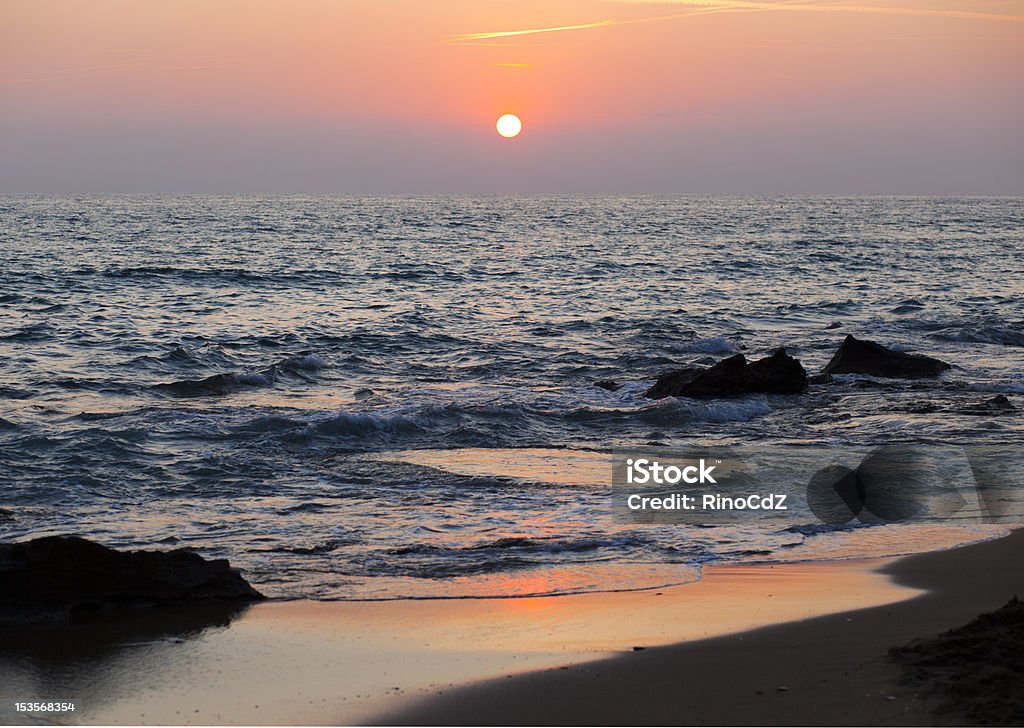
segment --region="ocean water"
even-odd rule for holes
[[[1024,437],[1024,198],[342,197],[0,197],[0,539],[75,532],[121,547],[191,547],[208,556],[227,557],[269,596],[329,599],[491,596],[648,587],[697,579],[703,563],[905,553],[992,535],[994,527],[938,521],[910,526],[820,529],[808,513],[794,512],[787,524],[643,528],[613,523],[602,483],[559,476],[579,465],[574,454],[650,443],[846,447],[900,441],[1017,448]],[[683,364],[708,364],[737,351],[755,358],[783,345],[813,373],[824,366],[846,333],[943,358],[955,368],[936,381],[890,382],[847,376],[798,396],[755,396],[730,400],[643,399],[656,374]],[[1018,409],[999,413],[983,403],[1003,393]],[[516,456],[546,458],[547,468],[515,467]],[[624,384],[614,393],[593,386],[604,378]]]

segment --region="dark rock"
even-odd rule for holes
[[[984,405],[991,409],[996,410],[1011,411],[1015,409],[1014,405],[1011,402],[1005,395],[999,394],[985,401]]]
[[[807,381],[806,373],[800,362],[787,354],[784,349],[779,349],[771,356],[748,364],[744,355],[738,354],[718,362],[710,368],[688,368],[676,370],[661,376],[644,395],[656,399],[670,396],[682,396],[694,398],[732,397],[755,393],[793,394],[805,390]]]
[[[848,335],[830,361],[822,371],[826,374],[837,374],[852,373],[891,378],[909,378],[934,377],[951,368],[949,364],[934,358],[917,354],[908,354],[892,350],[871,341],[856,339],[853,335]]]
[[[750,363],[748,367],[752,380],[752,392],[787,394],[795,394],[803,391],[807,385],[807,376],[803,366],[798,360],[788,355],[782,347],[770,356]]]
[[[613,380],[601,380],[594,383],[594,386],[605,390],[614,392],[622,388],[622,384]]]
[[[659,376],[654,384],[645,393],[646,398],[658,399],[670,396],[679,396],[675,393],[680,391],[682,387],[690,382],[699,374],[706,370],[700,367],[686,367],[673,370]]]
[[[1002,415],[1010,415],[1018,411],[1014,404],[1006,394],[996,394],[995,396],[981,401],[976,404],[970,404],[960,411],[967,415],[979,415],[984,417],[988,417]]]
[[[80,613],[112,607],[143,607],[215,601],[247,602],[263,599],[226,560],[207,560],[187,550],[120,552],[78,537],[57,536],[41,538],[25,542],[0,544],[0,623],[69,619]]]
[[[1000,394],[976,404],[965,407],[960,411],[966,414],[986,416],[1011,414],[1016,411],[1016,407],[1012,403],[1005,395]]]
[[[808,376],[808,383],[813,385],[826,384],[830,383],[834,380],[831,374],[823,373]]]
[[[1014,596],[1006,605],[994,612],[983,614],[971,622],[932,638],[915,640],[902,647],[891,650],[890,655],[903,664],[907,681],[928,688],[942,696],[938,712],[950,714],[950,723],[985,725],[1024,725],[1024,603]]]

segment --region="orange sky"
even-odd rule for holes
[[[630,192],[652,179],[665,191],[744,191],[767,186],[781,147],[790,150],[785,190],[814,191],[825,180],[881,191],[894,172],[901,180],[911,159],[902,159],[900,170],[879,170],[876,180],[844,177],[843,146],[920,143],[922,183],[941,169],[963,172],[965,158],[977,161],[962,185],[968,192],[987,177],[999,181],[991,191],[1024,192],[1024,163],[1018,131],[1024,124],[1024,0],[682,0],[655,2],[596,0],[177,0],[159,3],[134,0],[5,0],[0,9],[0,131],[18,147],[0,181],[2,190],[70,186],[120,189],[203,186],[213,175],[221,187],[253,182],[252,155],[287,169],[275,178],[268,168],[257,187],[274,189],[277,181],[302,189],[359,191],[361,180],[327,169],[323,153],[338,166],[356,162],[368,189],[473,191],[493,188],[540,189],[560,171],[559,189],[602,187]],[[525,133],[513,142],[494,134],[493,120],[507,110],[521,115]],[[218,158],[217,170],[199,164],[191,181],[181,157],[199,149]],[[679,138],[699,135],[711,145],[697,150]],[[133,167],[128,157],[142,155],[149,171]],[[672,175],[669,164],[694,170],[691,175]],[[304,179],[300,160],[318,161]],[[568,164],[581,168],[578,180],[564,172]],[[820,163],[823,149],[839,158]]]

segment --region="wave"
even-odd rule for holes
[[[433,579],[473,576],[535,568],[549,568],[560,563],[570,564],[577,567],[583,564],[601,562],[611,555],[619,558],[654,546],[653,542],[630,536],[551,536],[547,537],[510,537],[459,546],[419,543],[387,549],[385,559],[368,559],[354,569],[358,575],[373,576],[400,576]]]
[[[1010,326],[998,325],[979,325],[960,327],[952,327],[935,332],[931,334],[933,338],[949,341],[973,343],[991,344],[1009,346],[1024,346],[1024,323]]]
[[[907,299],[890,309],[890,312],[899,315],[916,313],[925,308],[925,304],[917,299]]]
[[[213,375],[202,379],[192,380],[184,380],[153,385],[154,390],[170,394],[172,396],[185,398],[192,397],[221,396],[244,388],[263,387],[271,386],[273,379],[263,374],[245,374],[227,373]]]
[[[464,274],[455,271],[439,269],[435,266],[395,264],[391,270],[371,270],[355,272],[345,270],[313,268],[287,271],[257,271],[247,267],[210,267],[196,268],[168,265],[112,266],[101,268],[86,266],[70,271],[70,275],[81,278],[96,277],[114,279],[147,281],[172,280],[233,283],[240,284],[303,286],[320,286],[327,282],[335,285],[362,280],[389,280],[414,282],[425,279],[458,282],[465,280]],[[477,277],[508,277],[521,275],[518,270],[490,271],[479,269],[470,272]]]
[[[47,340],[53,338],[56,329],[51,325],[45,322],[24,325],[12,333],[4,336],[0,336],[0,341],[13,342],[30,342]]]
[[[685,351],[696,353],[719,354],[734,354],[738,352],[738,348],[723,336],[717,336],[715,337],[700,339],[685,344],[681,347]]]
[[[660,424],[670,424],[680,420],[693,420],[717,423],[744,422],[772,413],[772,408],[764,395],[751,398],[705,401],[668,397],[657,401],[641,410],[641,414],[647,421]]]
[[[247,550],[251,553],[285,553],[299,555],[317,555],[330,553],[342,547],[354,545],[360,542],[355,539],[334,539],[307,546],[283,546],[263,548],[252,548]]]
[[[540,554],[576,553],[608,548],[620,549],[639,548],[649,546],[651,542],[636,537],[626,536],[614,537],[610,536],[596,537],[550,536],[546,537],[505,537],[490,541],[484,541],[460,547],[450,547],[431,544],[415,544],[392,549],[388,552],[395,555],[423,554],[442,555],[453,555],[475,553],[487,551],[508,551],[515,550]]]
[[[307,371],[318,371],[326,367],[326,361],[322,358],[313,354],[308,354],[288,358],[283,361],[280,366],[294,368]]]
[[[1000,382],[972,383],[966,386],[969,391],[1002,394],[1024,394],[1024,382],[1016,381],[1004,381]]]
[[[819,523],[797,524],[781,529],[778,533],[784,533],[795,534],[803,536],[815,536],[828,533],[852,531],[857,529],[877,527],[879,524],[852,522],[844,524],[829,524]]]
[[[371,434],[413,432],[422,431],[428,422],[421,417],[399,414],[349,413],[342,412],[307,427],[307,432],[314,435],[338,437],[365,437]]]
[[[0,398],[8,399],[21,400],[30,398],[35,394],[32,391],[8,386],[0,385]]]
[[[321,371],[326,365],[325,359],[313,354],[301,354],[286,358],[258,372],[233,372],[216,374],[200,379],[188,379],[152,385],[152,389],[178,397],[186,398],[191,397],[223,396],[240,390],[269,387],[280,381],[281,377],[288,374],[297,375],[304,381],[308,381],[307,373]],[[176,357],[191,356],[188,352],[179,347],[169,352],[166,356]]]

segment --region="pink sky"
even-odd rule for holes
[[[6,0],[0,7],[0,191],[449,192],[1024,193],[1024,0],[672,0],[661,2],[597,0],[177,0],[160,3],[131,0]],[[505,111],[521,115],[525,132],[513,141],[495,135],[494,120]]]

